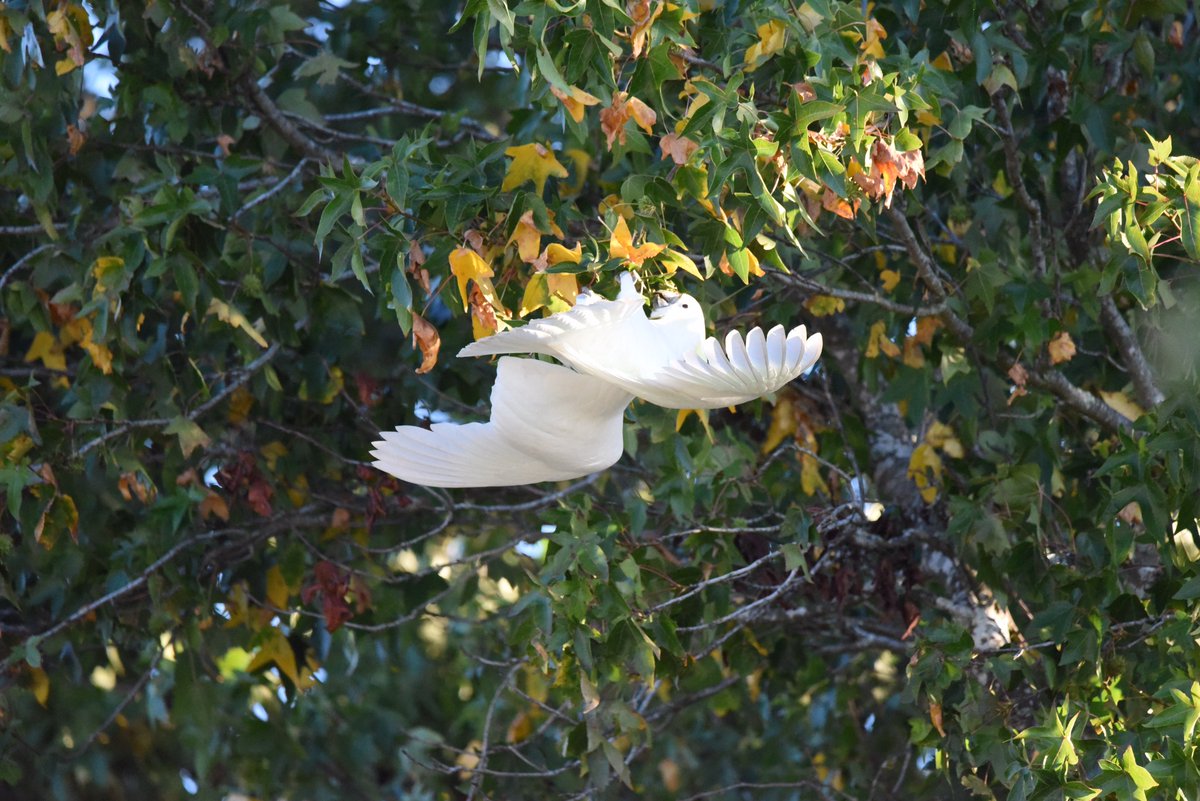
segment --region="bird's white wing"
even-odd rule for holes
[[[788,331],[780,324],[764,334],[761,328],[753,328],[744,339],[738,331],[728,333],[723,348],[716,338],[709,337],[696,352],[689,353],[644,376],[614,376],[612,380],[637,397],[667,408],[717,408],[739,404],[776,391],[812,367],[821,353],[822,339],[820,333],[808,336],[804,325]]]
[[[569,310],[527,323],[519,328],[497,333],[467,345],[459,353],[459,357],[515,353],[533,353],[551,356],[580,372],[606,380],[616,374],[645,374],[647,367],[656,368],[676,359],[679,355],[646,316],[641,298],[613,300],[595,299],[578,304]]]
[[[613,465],[623,453],[623,412],[632,397],[619,387],[561,366],[535,360],[506,357],[499,361],[497,380],[491,395],[492,411],[488,423],[436,423],[430,429],[405,425],[382,434],[373,451],[376,467],[411,483],[442,487],[498,487],[577,478]]]

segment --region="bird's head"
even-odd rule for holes
[[[650,316],[655,325],[667,330],[672,337],[677,337],[690,343],[694,340],[696,347],[704,340],[706,333],[704,313],[698,301],[689,294],[659,293],[655,298]]]

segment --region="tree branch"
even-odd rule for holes
[[[279,343],[275,343],[266,351],[242,369],[238,375],[217,393],[185,416],[189,420],[194,420],[216,406],[239,387],[248,382],[253,375],[270,361],[278,352],[280,348]],[[149,428],[164,428],[172,422],[172,418],[156,418],[131,421],[126,422],[86,443],[70,455],[72,459],[81,458],[92,450],[108,441],[138,429]]]
[[[1152,409],[1164,400],[1164,395],[1157,385],[1151,368],[1131,328],[1126,321],[1110,295],[1105,295],[1100,300],[1101,321],[1110,337],[1115,343],[1130,374],[1139,403],[1147,409]]]
[[[300,131],[283,113],[274,103],[252,74],[247,74],[242,82],[243,89],[260,112],[285,141],[307,157],[322,162],[340,162],[340,154],[319,144]]]
[[[1008,103],[1000,91],[992,96],[992,104],[997,116],[998,125],[996,129],[1000,137],[1005,157],[1006,174],[1019,204],[1029,217],[1029,228],[1035,276],[1043,279],[1047,273],[1048,254],[1044,228],[1044,217],[1041,206],[1030,194],[1022,176],[1017,142],[1013,127]]]
[[[1074,385],[1059,372],[1052,370],[1030,369],[1028,373],[1030,384],[1053,394],[1070,407],[1110,429],[1127,432],[1133,430],[1130,421],[1100,399]],[[902,211],[894,205],[887,211],[921,278],[938,301],[945,301],[947,297],[945,286],[937,274],[931,258],[921,245]],[[940,315],[948,329],[963,341],[969,343],[974,333],[972,326],[948,308]],[[997,360],[1001,369],[1007,371],[1017,360],[1002,354]]]

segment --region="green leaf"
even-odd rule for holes
[[[1176,600],[1189,600],[1200,597],[1200,574],[1193,577],[1183,584],[1179,590],[1171,597]]]
[[[177,416],[163,429],[164,433],[177,435],[180,448],[185,458],[189,458],[193,451],[199,447],[207,447],[211,441],[207,434],[194,421],[182,416]]]
[[[1187,254],[1194,260],[1200,261],[1200,163],[1192,166],[1184,183],[1183,200],[1183,209],[1181,217],[1181,242]]]
[[[296,77],[304,77],[317,76],[317,85],[322,86],[330,86],[336,84],[341,70],[345,68],[356,67],[354,63],[338,57],[328,50],[323,50],[315,56],[302,63],[295,73]]]

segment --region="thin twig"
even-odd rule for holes
[[[242,82],[243,89],[257,108],[281,137],[305,156],[321,162],[341,162],[340,154],[315,142],[296,127],[274,103],[252,74],[248,74]]]
[[[156,653],[150,665],[133,686],[124,696],[100,726],[95,729],[79,747],[68,756],[68,760],[74,760],[83,756],[102,733],[106,731],[123,711],[135,698],[152,678],[163,655],[163,651],[159,649]]]
[[[300,174],[309,161],[308,156],[300,160],[292,171],[284,178],[276,183],[264,192],[246,203],[231,216],[235,220],[242,214],[266,201],[279,193]]]
[[[56,246],[56,243],[46,243],[36,247],[20,258],[0,276],[0,290],[2,290],[14,274],[35,257],[41,253]]]
[[[498,702],[519,669],[523,666],[525,662],[521,661],[512,666],[505,675],[500,685],[490,700],[485,717],[481,739],[479,762],[476,767],[477,771],[472,774],[471,785],[466,801],[473,801],[478,792],[484,776],[483,771],[487,769],[487,763],[489,756],[489,745],[493,718]]]
[[[278,354],[280,347],[279,343],[274,343],[266,351],[242,369],[236,377],[221,390],[184,417],[193,421],[217,405],[238,388],[248,382],[252,376]],[[172,422],[172,418],[157,418],[128,421],[84,444],[71,455],[71,459],[81,458],[94,449],[113,439],[124,435],[134,430],[146,428],[164,428]]]

